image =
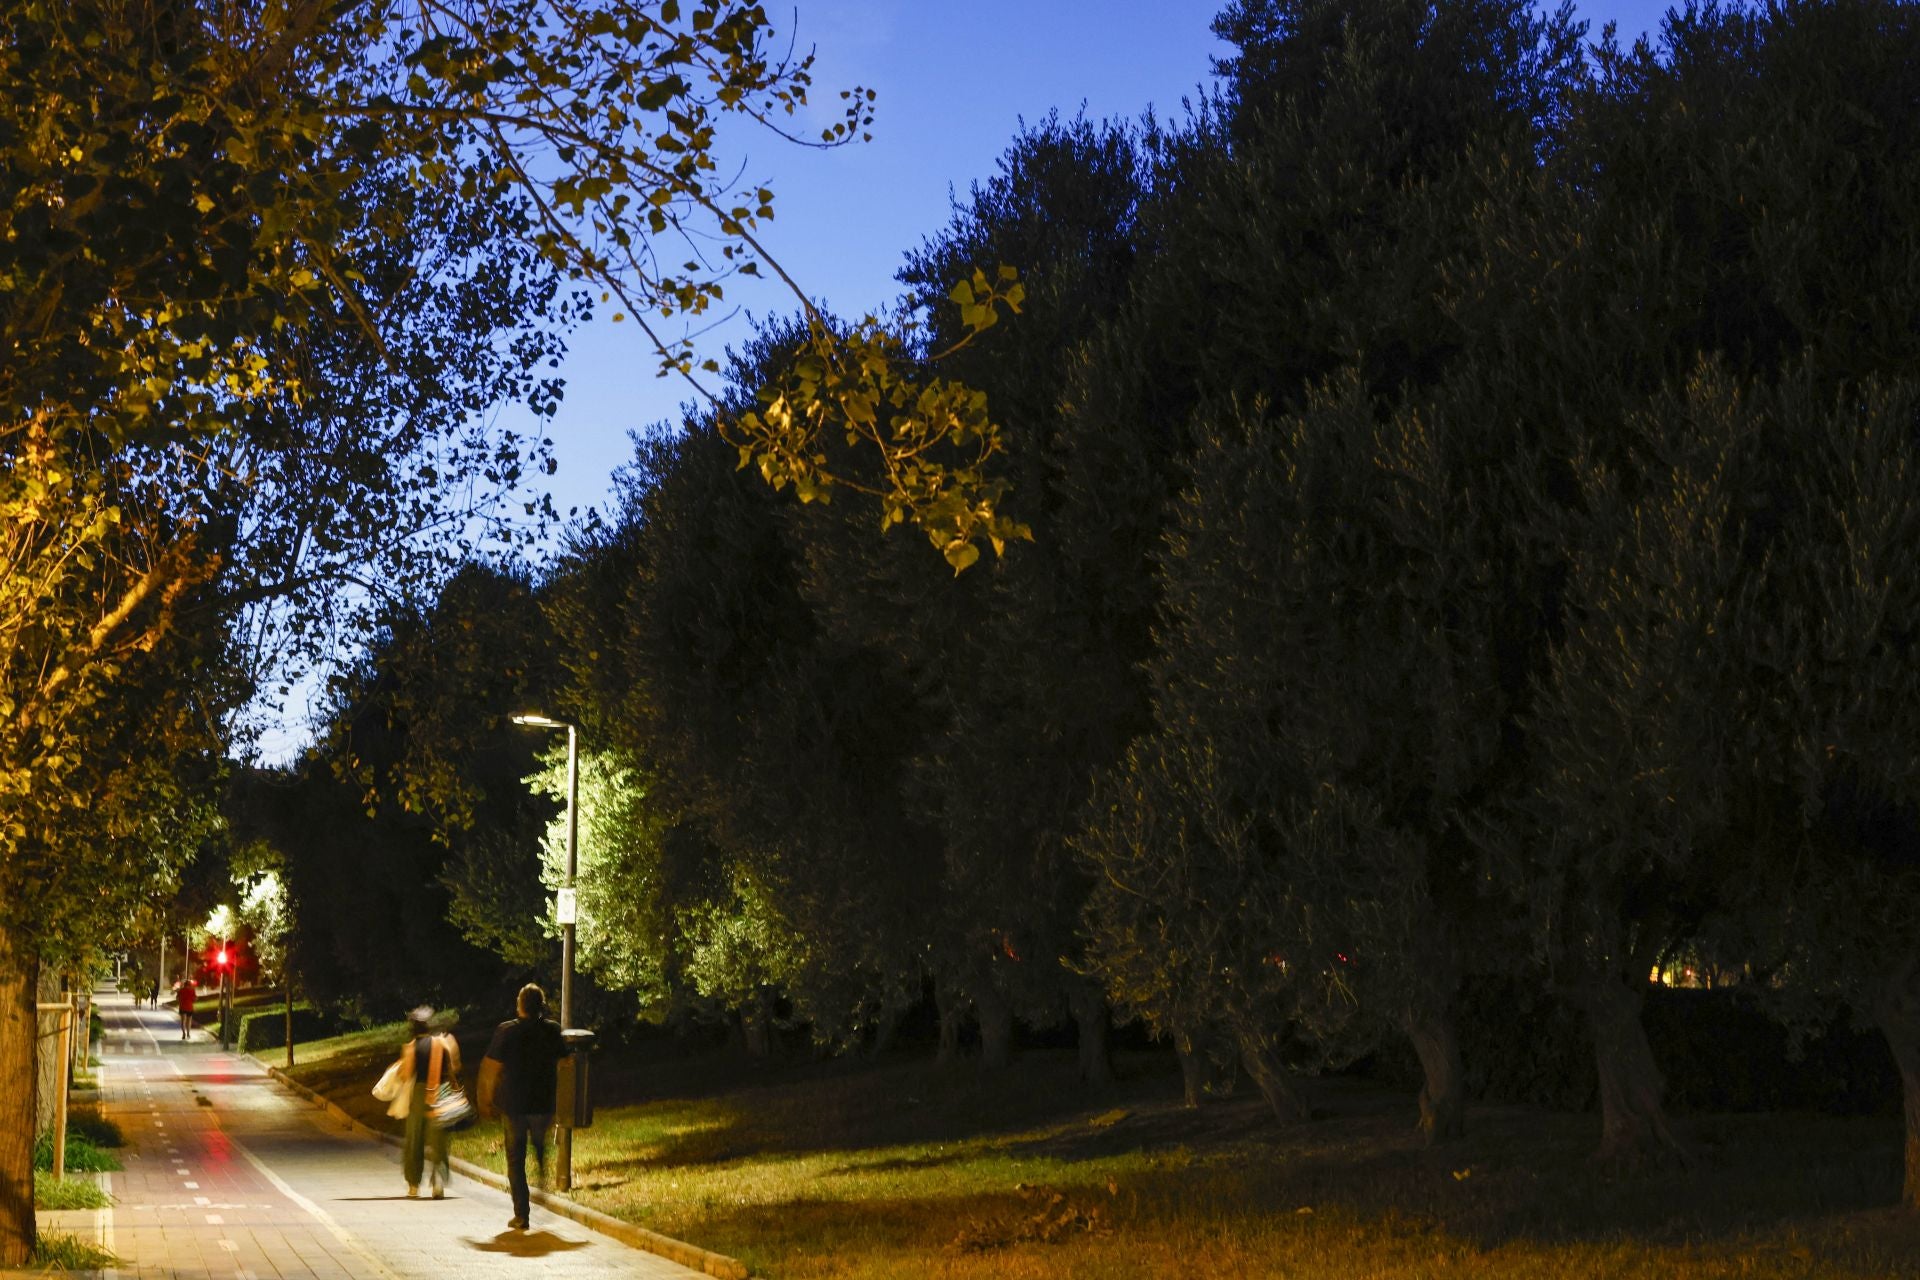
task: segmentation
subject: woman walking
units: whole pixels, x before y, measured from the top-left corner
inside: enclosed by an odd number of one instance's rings
[[[403,1168],[408,1198],[418,1198],[423,1171],[429,1175],[432,1198],[442,1199],[449,1176],[448,1149],[451,1131],[433,1122],[432,1107],[443,1082],[459,1087],[461,1068],[458,1047],[452,1035],[432,1035],[429,1024],[433,1011],[423,1006],[409,1014],[409,1041],[390,1072],[399,1085],[388,1114],[406,1119],[403,1140]]]

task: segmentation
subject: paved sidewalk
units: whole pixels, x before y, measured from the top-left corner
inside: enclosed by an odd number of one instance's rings
[[[682,1280],[701,1274],[534,1209],[532,1230],[509,1231],[510,1202],[505,1194],[456,1174],[443,1201],[406,1199],[397,1150],[320,1125],[313,1110],[292,1100],[250,1057],[224,1052],[202,1032],[182,1044],[176,1017],[166,1010],[134,1009],[130,997],[103,991],[97,1001],[107,1028],[103,1054],[104,1110],[125,1132],[124,1172],[106,1175],[115,1206],[100,1216],[101,1243],[122,1260],[121,1276],[306,1280],[433,1280],[539,1276],[543,1280],[627,1276]]]

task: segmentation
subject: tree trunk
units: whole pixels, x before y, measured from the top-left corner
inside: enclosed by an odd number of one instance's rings
[[[1180,1032],[1175,1035],[1174,1042],[1182,1078],[1184,1104],[1190,1108],[1198,1108],[1204,1103],[1209,1071],[1209,1061],[1203,1046],[1190,1032]]]
[[[1903,1087],[1905,1131],[1904,1150],[1904,1176],[1901,1200],[1903,1208],[1920,1211],[1920,1026],[1910,1024],[1898,1030],[1883,1023],[1882,1029],[1892,1051],[1901,1076]]]
[[[981,1036],[981,1067],[990,1070],[1000,1070],[1011,1066],[1012,1052],[1013,1014],[1011,1003],[1000,989],[989,981],[981,981],[974,994],[974,1003]]]
[[[1284,1125],[1297,1124],[1310,1118],[1310,1112],[1268,1046],[1251,1036],[1241,1035],[1239,1041],[1242,1065],[1265,1099],[1277,1120]]]
[[[868,1052],[870,1057],[877,1059],[888,1053],[894,1044],[902,1014],[901,1008],[890,1004],[880,1011],[874,1025],[872,1040]]]
[[[1920,1210],[1920,960],[1910,960],[1889,982],[1876,1009],[1876,1020],[1890,1048],[1902,1080],[1904,1107],[1904,1178],[1900,1204],[1908,1210]]]
[[[72,1036],[67,1070],[68,1082],[71,1087],[76,1073],[85,1071],[91,1064],[91,988],[82,986],[79,973],[68,978],[69,997],[75,1009],[72,1019]]]
[[[1424,1081],[1419,1098],[1419,1129],[1429,1146],[1452,1141],[1464,1136],[1466,1102],[1464,1076],[1459,1045],[1450,1011],[1417,1006],[1409,1008],[1404,1016],[1404,1028],[1421,1063]]]
[[[50,1009],[36,1014],[35,1077],[35,1135],[54,1133],[56,1110],[68,1079],[62,1052],[62,1031],[65,1014]],[[63,1002],[58,974],[42,965],[37,975],[34,999],[39,1005],[54,1006]]]
[[[1115,1082],[1109,1040],[1109,1010],[1103,994],[1094,986],[1081,984],[1074,987],[1070,996],[1070,1008],[1076,1024],[1079,1074],[1081,1081],[1096,1089],[1106,1089]]]
[[[35,1241],[32,1156],[35,1133],[35,1120],[37,1016],[36,1012],[37,964],[25,937],[0,925],[0,1267],[20,1267],[27,1262]]]
[[[1644,993],[1614,981],[1601,981],[1581,992],[1594,1043],[1602,1121],[1602,1137],[1598,1155],[1603,1161],[1630,1167],[1668,1163],[1690,1164],[1688,1152],[1669,1127],[1663,1108],[1664,1081],[1656,1065],[1641,1019]]]
[[[772,1020],[764,994],[756,994],[740,1012],[739,1017],[746,1055],[756,1061],[768,1061],[772,1056]]]
[[[936,1059],[937,1065],[948,1065],[957,1059],[964,1008],[959,997],[943,988],[936,987],[935,997],[938,1016],[938,1045]]]

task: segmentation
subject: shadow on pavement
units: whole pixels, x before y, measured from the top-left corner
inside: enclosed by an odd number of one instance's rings
[[[431,1196],[409,1197],[403,1193],[389,1195],[377,1195],[353,1197],[332,1197],[333,1202],[369,1202],[402,1201],[413,1199],[431,1202]],[[447,1196],[442,1199],[449,1201],[459,1197]]]
[[[565,1239],[543,1230],[526,1231],[510,1230],[501,1233],[490,1240],[467,1240],[469,1245],[479,1251],[508,1254],[519,1257],[542,1257],[554,1253],[586,1247],[587,1241]]]

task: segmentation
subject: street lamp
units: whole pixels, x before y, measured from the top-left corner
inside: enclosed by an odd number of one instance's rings
[[[517,714],[510,717],[512,723],[522,726],[566,730],[568,747],[567,779],[566,862],[565,879],[556,912],[561,926],[563,944],[560,1019],[562,1031],[572,1028],[572,994],[575,948],[575,919],[574,894],[577,871],[577,730],[573,724],[537,714]],[[561,1115],[556,1145],[556,1181],[560,1190],[571,1190],[571,1144],[572,1114]]]

